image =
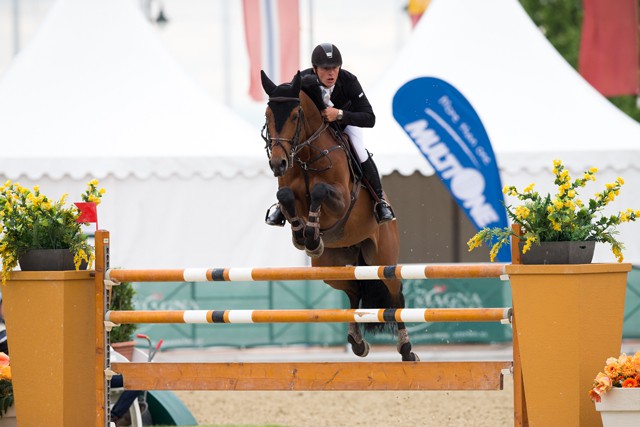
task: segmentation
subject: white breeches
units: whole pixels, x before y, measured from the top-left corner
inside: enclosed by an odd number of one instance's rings
[[[364,137],[363,133],[362,128],[350,125],[345,127],[344,131],[348,136],[360,163],[365,162],[368,158],[368,153],[364,146]]]

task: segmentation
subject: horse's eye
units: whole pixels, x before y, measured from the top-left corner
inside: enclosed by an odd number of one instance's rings
[[[294,113],[291,117],[292,121],[297,121],[299,117],[298,113]]]

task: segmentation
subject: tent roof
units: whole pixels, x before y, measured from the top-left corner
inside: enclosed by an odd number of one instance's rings
[[[0,137],[3,147],[0,157],[4,174],[13,177],[24,175],[32,179],[47,175],[55,179],[68,175],[79,178],[90,175],[100,178],[110,174],[120,178],[131,175],[142,178],[152,175],[164,177],[175,175],[186,177],[195,174],[205,176],[268,173],[258,126],[252,126],[224,106],[213,101],[172,59],[138,8],[129,0],[58,0],[33,41],[13,62],[0,81]]]
[[[640,125],[620,111],[588,84],[558,53],[531,20],[517,0],[433,0],[415,30],[412,37],[375,87],[367,93],[376,111],[377,121],[375,128],[367,133],[367,143],[384,175],[396,170],[406,175],[417,171],[432,175],[433,170],[394,119],[391,110],[393,97],[398,89],[409,80],[425,76],[437,77],[452,84],[470,101],[485,126],[501,169],[510,171],[550,169],[552,159],[560,158],[574,168],[593,166],[623,169],[640,164]]]

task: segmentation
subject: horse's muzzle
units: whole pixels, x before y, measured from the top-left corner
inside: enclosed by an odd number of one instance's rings
[[[278,177],[283,176],[288,168],[288,162],[286,156],[285,158],[281,158],[277,159],[273,158],[270,161],[270,165],[271,169],[273,172],[275,177]]]

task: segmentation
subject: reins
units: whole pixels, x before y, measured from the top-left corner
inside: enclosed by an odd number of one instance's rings
[[[298,116],[295,133],[292,138],[271,137],[268,128],[268,121],[266,121],[262,129],[261,135],[266,144],[265,149],[270,160],[273,146],[282,146],[283,141],[292,145],[288,156],[291,160],[289,164],[293,164],[294,159],[304,171],[322,172],[329,170],[333,167],[333,163],[328,154],[337,149],[345,149],[340,143],[327,149],[320,149],[312,144],[320,137],[320,135],[328,129],[329,123],[324,122],[311,136],[304,141],[300,143],[300,135],[302,123],[304,119],[304,110],[302,109],[300,97],[269,97],[269,102],[296,102],[298,105]],[[313,151],[317,151],[319,155],[303,161],[298,154],[306,147]],[[321,169],[310,167],[315,163],[323,158],[327,158],[329,165]]]

